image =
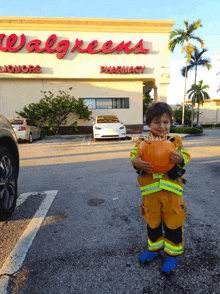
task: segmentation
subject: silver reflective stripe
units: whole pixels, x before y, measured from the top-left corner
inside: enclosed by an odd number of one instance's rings
[[[157,185],[150,188],[146,189],[145,189],[141,191],[142,193],[154,190],[160,188],[160,185]]]
[[[153,179],[158,178],[162,178],[163,173],[159,174],[153,174]]]
[[[182,248],[179,250],[174,249],[168,246],[166,242],[165,243],[165,249],[169,249],[167,250],[171,251],[175,253],[178,253],[183,251],[183,248]],[[181,247],[182,247],[182,246],[181,245]]]
[[[149,244],[149,248],[152,249],[156,249],[162,247],[164,247],[164,243],[157,245],[154,246],[150,245]]]
[[[168,184],[162,183],[160,183],[160,186],[165,186],[174,190],[179,191],[177,192],[181,192],[184,190],[182,189],[178,189],[178,188]]]
[[[149,238],[148,237],[148,242],[149,248],[154,249],[161,247],[164,247],[164,240],[158,241],[160,242],[152,243],[156,245],[151,245],[151,242]]]

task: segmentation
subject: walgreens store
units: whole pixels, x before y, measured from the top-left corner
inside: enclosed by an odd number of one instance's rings
[[[74,88],[69,93],[77,99],[82,99],[92,112],[94,118],[98,115],[115,115],[123,122],[127,129],[127,133],[141,132],[143,128],[143,94],[153,88],[154,101],[167,101],[167,88],[170,77],[170,53],[168,47],[170,33],[175,21],[112,20],[106,19],[54,18],[0,17],[0,113],[10,119],[17,116],[15,111],[19,111],[26,105],[38,102],[43,96],[42,91],[50,91],[57,95],[59,90],[67,91],[70,87]],[[92,121],[78,121],[80,133],[92,133]],[[65,134],[71,133],[68,127],[72,122],[69,117],[67,125],[61,128],[60,133]]]

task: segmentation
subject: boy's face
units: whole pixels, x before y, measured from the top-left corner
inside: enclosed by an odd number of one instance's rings
[[[151,128],[151,132],[156,135],[162,137],[160,136],[165,136],[170,130],[171,122],[169,116],[166,114],[164,114],[159,118],[154,117],[149,126]]]

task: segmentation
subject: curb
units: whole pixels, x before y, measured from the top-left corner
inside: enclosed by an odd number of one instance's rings
[[[42,139],[45,140],[54,140],[58,139],[65,140],[73,140],[78,138],[93,137],[93,134],[81,134],[77,135],[60,135],[46,136]],[[139,137],[145,136],[147,133],[148,132],[144,133],[131,134],[127,134],[125,138],[125,140],[133,141],[137,141]],[[184,134],[174,133],[170,133],[170,135],[177,135],[181,137],[185,137],[200,136],[205,135],[204,133],[194,134]]]
[[[174,133],[170,133],[170,135],[177,135],[181,137],[182,138],[198,136],[202,136],[206,135],[204,133],[194,134],[184,134]],[[126,137],[128,137],[132,140],[129,141],[135,141],[135,143],[138,139],[138,138],[142,137],[146,135],[145,133],[141,133],[137,134],[130,134],[132,135]]]
[[[71,140],[79,138],[89,137],[93,135],[91,134],[82,134],[80,135],[57,135],[49,136],[45,136],[43,139],[49,140],[54,139],[62,139]]]

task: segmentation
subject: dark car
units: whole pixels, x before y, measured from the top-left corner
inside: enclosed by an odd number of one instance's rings
[[[181,127],[183,126],[179,124],[174,122],[174,123],[171,124],[171,127]]]
[[[192,124],[194,125],[192,126],[197,128],[202,129],[202,126],[199,124]]]
[[[19,155],[16,135],[10,123],[5,117],[0,114],[0,221],[4,221],[10,217],[14,211],[16,205],[17,197],[17,183],[19,171]]]

